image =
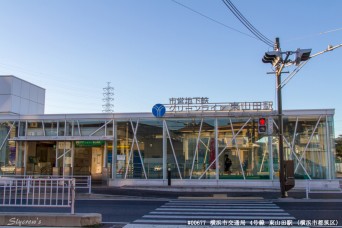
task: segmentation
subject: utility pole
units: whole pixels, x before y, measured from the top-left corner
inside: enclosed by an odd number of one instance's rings
[[[275,70],[275,76],[276,74],[277,94],[278,111],[279,129],[278,134],[279,140],[278,148],[279,156],[279,176],[281,193],[281,197],[284,198],[287,196],[287,191],[294,187],[295,183],[294,176],[294,160],[284,161],[283,134],[283,124],[282,101],[282,95],[281,90],[284,85],[306,64],[308,60],[319,55],[333,50],[337,48],[342,47],[342,44],[334,46],[329,45],[327,49],[314,55],[310,56],[311,53],[311,49],[299,49],[299,48],[295,51],[291,51],[281,52],[279,38],[275,38],[274,51],[266,52],[262,60],[265,63],[271,63]],[[298,66],[294,72],[285,80],[285,84],[281,82],[281,76],[283,68],[287,65],[291,65],[293,64]],[[289,55],[295,54],[295,60],[293,61],[289,59]],[[284,54],[285,58],[282,58]]]
[[[310,57],[311,49],[298,49],[294,51],[281,52],[279,38],[276,38],[274,46],[274,51],[270,52],[266,52],[262,60],[265,63],[271,63],[275,67],[275,71],[277,88],[278,117],[279,122],[278,137],[279,166],[279,177],[281,193],[281,197],[284,198],[287,196],[286,190],[287,191],[294,187],[294,179],[293,166],[289,165],[294,163],[289,161],[285,163],[284,159],[283,136],[283,123],[282,100],[282,94],[281,90],[282,88],[281,81],[281,77],[282,71],[285,65],[289,63],[294,64],[298,64],[302,61],[307,61]],[[289,56],[296,53],[296,57],[295,61],[289,60]],[[285,58],[283,59],[282,55],[285,55]]]
[[[110,86],[110,82],[107,82],[107,87],[103,88],[103,93],[104,99],[103,97],[104,105],[102,105],[103,109],[102,111],[106,113],[113,113],[114,111],[114,105],[110,102],[114,101],[114,87]]]
[[[285,184],[284,162],[283,143],[283,121],[282,106],[282,102],[281,81],[281,75],[284,63],[281,67],[281,65],[277,64],[275,72],[276,74],[277,98],[278,112],[278,116],[279,124],[278,122],[279,127],[278,132],[278,136],[279,144],[278,142],[279,160],[279,176],[281,193],[281,197],[284,198],[286,197]],[[274,47],[274,51],[276,51],[280,52],[280,43],[279,38],[276,38]]]

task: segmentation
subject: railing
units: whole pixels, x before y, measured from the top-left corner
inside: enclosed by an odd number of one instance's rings
[[[48,179],[57,179],[55,178],[62,179],[75,179],[75,188],[78,189],[88,189],[88,193],[90,194],[92,185],[91,184],[91,176],[64,176],[46,175],[0,175],[0,184],[2,178],[18,178],[25,179],[29,178],[34,179],[39,179],[43,178]]]
[[[307,180],[306,183],[306,199],[309,199],[309,193],[342,193],[342,189],[339,187],[335,188],[331,188],[323,186],[317,187],[311,185],[316,181],[314,180]],[[317,182],[319,182],[318,180]]]
[[[75,179],[69,178],[29,178],[31,177],[23,178],[12,178],[6,177],[0,179],[0,206],[19,207],[70,207],[71,209],[71,214],[75,213],[74,209],[75,201]]]
[[[88,189],[88,192],[90,195],[92,186],[91,181],[91,176],[64,176],[67,178],[71,178],[75,179],[75,188],[78,189]]]

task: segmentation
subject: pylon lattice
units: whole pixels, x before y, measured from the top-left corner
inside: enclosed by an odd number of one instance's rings
[[[114,100],[114,87],[111,86],[109,81],[108,83],[107,81],[107,87],[103,88],[103,93],[104,99],[103,97],[104,104],[102,105],[103,109],[102,112],[109,113],[113,113],[114,111],[114,105],[112,103]]]

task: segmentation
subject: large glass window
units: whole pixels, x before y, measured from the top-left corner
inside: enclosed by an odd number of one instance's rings
[[[116,121],[117,129],[117,178],[150,178],[163,179],[163,125],[162,121],[156,120],[140,119],[142,120],[122,121]]]
[[[218,131],[219,163],[220,179],[269,179],[270,172],[269,151],[268,143],[269,137],[265,134],[258,134],[258,118],[222,118],[218,120]]]
[[[198,131],[200,132],[195,132],[195,138],[191,139],[194,145],[193,150],[189,159],[192,164],[191,169],[194,172],[190,172],[190,178],[195,179],[201,178],[204,179],[212,179],[216,177],[215,148],[215,120],[208,118],[201,119]]]
[[[109,163],[116,161],[116,178],[146,179],[162,179],[166,172],[165,167],[171,169],[172,178],[177,179],[245,179],[275,179],[279,177],[278,130],[277,118],[266,116],[268,130],[274,128],[266,133],[258,133],[258,125],[259,113],[252,116],[206,118],[198,117],[166,118],[168,119],[148,118],[123,119],[114,121],[106,119],[56,120],[25,120],[13,122],[5,121],[0,122],[0,164],[2,173],[9,171],[14,172],[15,165],[19,168],[26,166],[26,174],[51,173],[50,169],[45,172],[42,165],[53,167],[55,162],[59,168],[65,167],[70,170],[73,163],[74,167],[74,174],[100,174],[104,159],[104,145],[107,140],[107,158]],[[295,179],[327,179],[336,178],[336,172],[342,172],[342,166],[335,157],[333,116],[320,115],[290,116],[284,115],[284,160],[294,160]],[[75,140],[83,140],[77,138],[96,136],[96,140],[101,141],[102,145],[91,145],[75,146],[75,157],[74,164],[71,158],[73,145],[71,141],[51,141],[52,136],[77,136]],[[114,160],[111,156],[113,146],[116,156]],[[35,137],[44,140],[35,142],[31,139]],[[30,137],[28,142],[22,141],[24,136]],[[111,139],[115,136],[116,142],[111,146]],[[27,157],[23,157],[25,150]],[[92,162],[95,157],[96,163]]]
[[[312,117],[309,116],[305,117],[284,117],[284,160],[294,160],[295,174],[295,179],[327,179],[331,168],[329,166],[331,158],[330,152],[328,146],[327,137],[326,116],[314,116]],[[275,137],[274,144],[275,157],[278,152],[278,139]]]
[[[214,127],[214,120],[189,118],[190,119],[170,119],[166,120],[167,142],[167,162],[168,168],[171,168],[172,178],[215,178],[216,173],[215,164],[211,164],[215,159]]]
[[[196,132],[198,135],[200,125],[199,124],[199,120],[175,119],[166,120],[167,142],[167,164],[168,168],[171,168],[171,172],[172,178],[178,178],[176,179],[185,178],[189,175],[189,168],[192,161],[188,158],[193,156],[195,149],[196,143]]]
[[[61,142],[57,142],[57,161],[58,166],[62,171],[61,175],[64,172],[65,175],[71,175],[72,173],[71,167],[72,161],[71,153],[72,149],[72,142],[70,141],[59,141]]]
[[[20,121],[19,124],[19,135],[17,136],[25,136],[26,134],[26,121]]]
[[[90,175],[91,173],[92,151],[92,148],[90,147],[78,146],[77,142],[76,144],[75,142],[75,154],[73,172],[74,175]]]
[[[18,131],[18,121],[17,123],[9,122],[3,122],[0,125],[0,174],[14,174],[15,172],[15,163],[17,158],[16,153],[16,145],[15,141],[11,140],[16,137],[17,137]]]
[[[163,163],[163,122],[158,120],[140,119],[136,134],[136,139],[138,142],[140,152],[142,156],[146,174],[149,179],[163,179],[163,169],[162,171]],[[137,157],[136,159],[139,164],[139,160]]]
[[[23,168],[24,166],[24,161],[25,163],[24,156],[25,146],[25,142],[19,141],[18,141],[16,145],[18,146],[16,155],[16,160],[15,164],[17,169]],[[24,174],[23,169],[22,170],[22,174]]]
[[[117,143],[116,148],[117,158],[116,171],[117,169],[116,178],[133,178],[133,172],[132,167],[134,167],[135,166],[130,166],[129,162],[130,158],[130,153],[133,141],[133,133],[130,121],[126,120],[128,121],[117,121],[115,122],[116,126]]]
[[[113,126],[113,121],[108,121],[107,125],[106,126],[106,136],[113,136],[114,135]]]
[[[46,136],[57,136],[57,125],[58,121],[44,121],[44,125],[45,133]]]
[[[44,136],[43,125],[41,121],[28,121],[27,137],[28,136]]]
[[[99,135],[104,136],[105,134],[105,130],[104,126],[105,122],[104,120],[80,120],[78,123],[80,127],[80,130],[81,136],[86,136]]]

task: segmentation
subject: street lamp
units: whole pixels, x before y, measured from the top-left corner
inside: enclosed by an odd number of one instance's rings
[[[278,111],[279,129],[278,133],[279,141],[278,149],[279,153],[279,163],[280,167],[279,172],[280,187],[281,191],[281,197],[284,198],[286,197],[286,191],[290,189],[294,186],[294,181],[293,176],[290,183],[286,187],[285,171],[285,167],[283,147],[283,120],[282,105],[281,82],[281,74],[285,64],[291,63],[290,64],[296,63],[294,64],[298,65],[302,61],[307,61],[310,57],[311,49],[298,49],[294,51],[281,52],[279,38],[276,38],[274,47],[274,51],[266,52],[262,60],[265,63],[271,63],[275,67],[275,71],[277,83],[277,95]],[[289,56],[296,53],[296,57],[295,61],[289,60]],[[283,55],[286,57],[283,60]]]

